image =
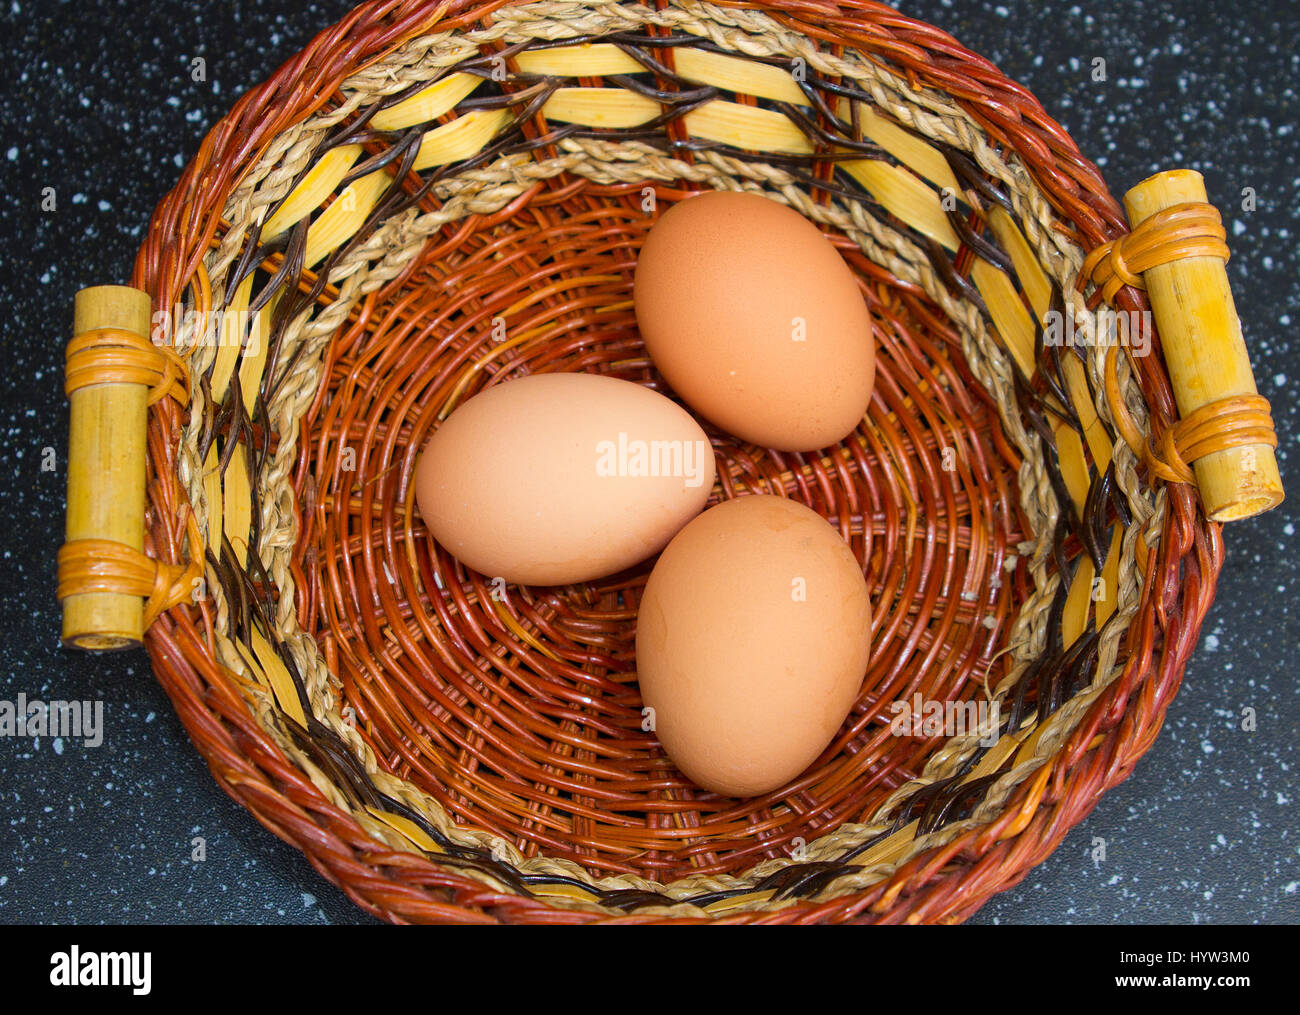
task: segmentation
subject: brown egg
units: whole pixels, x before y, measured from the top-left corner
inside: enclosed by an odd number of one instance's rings
[[[787,451],[810,451],[833,445],[851,433],[865,416],[874,381],[875,355],[872,322],[854,274],[822,232],[798,212],[765,197],[750,193],[708,192],[673,205],[650,230],[639,256],[634,281],[635,315],[648,352],[665,379],[688,405],[720,428],[757,445]]]
[[[434,538],[465,565],[486,575],[524,584],[555,585],[595,579],[622,570],[656,553],[706,502],[716,477],[712,449],[700,425],[674,401],[636,383],[591,373],[536,374],[491,387],[460,405],[434,432],[421,454],[413,480],[419,511]]]
[[[782,497],[762,495],[726,501],[700,514],[675,536],[659,558],[646,585],[637,618],[636,652],[640,690],[653,715],[656,735],[676,766],[699,786],[726,796],[757,796],[783,786],[804,771],[831,742],[858,696],[868,663],[871,615],[868,591],[859,562],[834,528],[811,509]]]

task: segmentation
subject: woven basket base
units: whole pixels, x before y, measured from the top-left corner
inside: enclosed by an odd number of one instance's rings
[[[1005,668],[989,666],[1007,630],[1002,566],[1017,545],[1014,465],[986,396],[963,370],[955,333],[940,326],[936,308],[874,271],[864,274],[881,350],[877,386],[869,416],[850,439],[820,455],[767,452],[710,429],[722,479],[712,498],[776,492],[808,504],[838,526],[873,581],[874,646],[866,688],[833,744],[796,782],[757,799],[733,800],[702,792],[678,774],[643,724],[633,653],[636,608],[651,562],[599,582],[563,590],[508,587],[465,569],[431,541],[410,502],[413,458],[440,418],[483,387],[531,372],[598,371],[665,390],[639,339],[630,303],[635,256],[649,224],[639,187],[604,188],[580,179],[558,180],[497,226],[425,248],[403,286],[368,307],[369,329],[332,350],[326,377],[329,399],[304,436],[312,457],[296,493],[318,507],[302,530],[298,553],[322,569],[298,609],[328,657],[337,660],[343,707],[386,770],[424,790],[459,821],[518,843],[521,853],[573,860],[597,875],[632,873],[659,881],[729,871],[781,856],[847,822],[866,822],[893,790],[918,775],[943,736],[901,739],[890,732],[888,705],[917,693],[936,702],[983,697]],[[918,477],[950,477],[946,491]],[[867,267],[854,245],[843,243],[851,259]]]

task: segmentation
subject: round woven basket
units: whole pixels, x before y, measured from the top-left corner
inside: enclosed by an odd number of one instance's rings
[[[1107,308],[1143,315],[1148,297],[1135,285],[1094,286],[1085,256],[1130,230],[1098,172],[1030,94],[939,30],[858,0],[505,2],[376,0],[361,6],[243,98],[210,134],[154,217],[133,275],[170,327],[169,392],[148,410],[147,554],[160,563],[146,641],[156,675],[222,787],[364,909],[394,922],[959,922],[1042,860],[1153,743],[1212,598],[1223,547],[1191,484],[1167,481],[1141,451],[1179,419],[1158,336],[1149,356],[1044,340],[1051,313],[1091,336]],[[633,650],[638,600],[653,561],[602,581],[564,588],[499,587],[433,543],[413,506],[412,475],[421,446],[451,410],[484,388],[531,372],[605,372],[666,391],[636,332],[630,289],[639,245],[662,210],[704,189],[749,190],[790,206],[821,227],[857,275],[876,326],[879,370],[870,412],[850,439],[816,454],[773,453],[710,429],[720,477],[711,501],[765,492],[798,499],[828,518],[862,562],[874,603],[870,670],[857,703],[830,747],[794,782],[758,799],[728,799],[700,791],[676,770],[643,723]],[[994,708],[997,731],[898,724],[899,703]]]

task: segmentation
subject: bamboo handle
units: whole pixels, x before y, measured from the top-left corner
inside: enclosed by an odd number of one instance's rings
[[[1204,406],[1234,396],[1258,394],[1223,259],[1194,255],[1149,268],[1143,274],[1180,415],[1185,419]],[[1267,443],[1222,449],[1197,460],[1193,467],[1207,517],[1218,522],[1247,518],[1277,506],[1284,496],[1274,450]],[[1202,176],[1191,169],[1157,173],[1125,194],[1125,207],[1133,229],[1156,213],[1183,203],[1208,201]]]
[[[143,550],[145,501],[147,402],[151,390],[146,383],[113,382],[83,386],[71,392],[66,529],[67,541],[102,540],[123,544],[138,552]],[[69,595],[63,599],[62,637],[64,644],[93,651],[137,646],[143,640],[143,597],[105,590]],[[150,333],[151,303],[148,294],[127,286],[99,286],[78,291],[74,305],[74,332],[77,336],[102,329],[125,331],[147,339]]]

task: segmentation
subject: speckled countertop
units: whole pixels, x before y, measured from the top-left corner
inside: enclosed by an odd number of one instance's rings
[[[220,791],[187,739],[142,652],[93,657],[60,650],[52,563],[61,538],[67,420],[60,368],[77,288],[125,279],[151,211],[209,129],[239,96],[349,9],[350,3],[34,2],[15,0],[0,12],[6,55],[0,99],[1,328],[6,362],[0,376],[0,494],[3,503],[0,698],[103,699],[107,734],[99,747],[48,739],[0,738],[0,922],[365,922],[369,919]],[[1300,8],[1288,0],[1216,0],[1194,3],[1114,1],[1097,4],[930,2],[901,4],[904,12],[940,25],[1029,87],[1101,167],[1116,194],[1158,169],[1187,165],[1205,174],[1212,200],[1225,209],[1233,255],[1229,268],[1261,388],[1274,402],[1281,468],[1293,499],[1273,513],[1227,530],[1228,559],[1202,641],[1155,747],[1045,863],[982,909],[975,923],[1208,923],[1300,921],[1300,721],[1298,717],[1295,523],[1300,487],[1290,465],[1296,438],[1300,304],[1300,141],[1296,129]],[[1248,706],[1258,717],[1253,733],[1239,728]],[[1092,80],[1097,57],[1106,60],[1107,81]],[[192,80],[195,57],[205,60],[205,81]],[[1255,211],[1240,207],[1246,187],[1256,195]],[[196,836],[205,840],[205,860],[192,860]],[[1105,860],[1094,860],[1096,840],[1105,839]]]

